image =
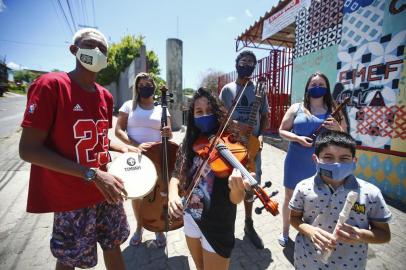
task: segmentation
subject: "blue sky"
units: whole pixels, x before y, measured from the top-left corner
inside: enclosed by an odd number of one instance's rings
[[[95,18],[93,15],[92,0],[69,0],[73,15],[76,24],[93,24],[94,20],[96,25],[108,38],[112,42],[118,42],[125,34],[144,35],[147,49],[155,51],[158,55],[161,69],[161,77],[166,78],[166,38],[180,38],[183,42],[183,88],[189,87],[196,88],[203,75],[208,69],[212,69],[228,73],[234,69],[234,60],[237,54],[235,50],[235,38],[262,16],[276,4],[277,0],[216,0],[197,1],[189,0],[118,0],[114,1],[102,0],[94,0],[95,6]],[[58,0],[0,0],[0,58],[6,57],[6,62],[13,67],[17,65],[33,69],[48,71],[55,68],[66,71],[73,70],[75,61],[68,49],[72,36],[59,7]],[[268,52],[264,50],[253,49],[259,58],[266,56]],[[68,16],[69,12],[66,0],[59,0]],[[84,10],[87,16],[83,16]]]

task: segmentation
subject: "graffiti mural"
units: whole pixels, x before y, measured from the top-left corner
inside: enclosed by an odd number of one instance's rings
[[[406,0],[356,0],[322,1],[312,0],[309,9],[301,8],[296,19],[296,33],[295,56],[293,68],[293,80],[292,103],[303,100],[303,86],[309,75],[316,71],[320,71],[326,74],[332,86],[333,98],[339,103],[346,98],[350,97],[350,102],[346,108],[345,115],[348,125],[348,132],[356,141],[358,146],[357,155],[359,161],[355,175],[377,185],[385,195],[406,204],[406,59],[405,55],[406,35]],[[327,12],[332,12],[330,21],[324,18]],[[324,6],[331,3],[330,9]],[[336,7],[341,7],[337,14]],[[321,35],[324,39],[320,40]]]
[[[390,13],[394,15],[396,15],[402,12],[406,9],[406,3],[402,3],[402,1],[398,0],[391,0],[390,2],[389,9]]]
[[[339,43],[341,39],[341,31],[343,16],[342,10],[343,10],[343,0],[332,0],[328,1],[312,1],[308,11],[305,7],[301,8],[296,18],[296,27],[295,34],[296,32],[295,52],[294,56],[295,58],[306,55],[312,52],[326,48]]]
[[[405,62],[404,60],[403,67],[403,72],[400,77],[399,86],[399,93],[398,97],[397,104],[400,108],[402,106],[404,109],[406,106],[406,67]],[[392,139],[391,150],[401,152],[405,152],[406,150],[406,141],[405,139],[401,139],[401,137],[397,137],[399,138],[394,138]],[[403,133],[406,129],[406,128],[403,123],[401,127],[403,131]],[[402,121],[398,119],[397,120],[397,116],[395,116],[395,121]]]
[[[394,138],[406,139],[406,113],[405,106],[391,106],[389,107],[383,106],[379,107],[364,107],[357,112],[355,119],[357,121],[356,132],[359,134],[365,134],[370,136],[374,136]],[[386,146],[387,150],[391,147]]]
[[[337,85],[333,95],[338,101],[350,96],[351,101],[347,109],[350,125],[350,134],[363,146],[385,149],[386,150],[391,150],[391,138],[405,138],[405,123],[406,119],[405,110],[405,106],[398,106],[397,100],[399,95],[399,83],[403,68],[404,49],[406,40],[406,29],[394,35],[391,34],[379,37],[377,39],[366,42],[360,45],[347,48],[343,46],[339,46],[337,69],[337,81],[342,85],[341,90]]]
[[[387,0],[386,3],[388,5],[385,9],[385,14],[383,24],[383,35],[390,33],[395,33],[401,31],[405,29],[406,21],[406,1],[404,0]]]
[[[345,14],[354,12],[358,10],[359,8],[364,7],[365,7],[371,4],[374,0],[345,0],[344,3],[343,13]]]
[[[406,162],[405,158],[394,156],[389,156],[385,154],[368,151],[357,150],[358,161],[357,164],[356,175],[362,179],[364,179],[379,187],[385,195],[400,201],[406,204],[406,186],[404,182],[406,178]]]
[[[350,13],[346,13],[343,18],[342,35],[342,39],[340,44],[340,48],[342,47],[346,48],[358,45],[370,41],[375,40],[382,35],[382,29],[385,11],[385,1],[381,1],[375,0],[369,5],[364,7],[360,7],[355,11]],[[345,1],[348,2],[361,2],[359,1]]]

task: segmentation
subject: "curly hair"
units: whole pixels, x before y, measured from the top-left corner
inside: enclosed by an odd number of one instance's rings
[[[195,126],[194,117],[194,109],[196,100],[203,97],[207,98],[210,107],[212,112],[216,117],[219,124],[223,122],[224,118],[227,113],[227,111],[221,101],[216,97],[208,90],[202,87],[197,90],[192,99],[189,106],[187,117],[187,130],[184,138],[181,144],[177,153],[177,158],[174,171],[174,176],[180,180],[181,184],[181,188],[185,189],[190,184],[191,180],[190,170],[192,167],[194,158],[196,155],[193,149],[193,145],[198,138],[201,134],[200,130]]]
[[[257,59],[254,53],[250,50],[244,50],[246,51],[242,51],[237,57],[235,61],[236,65],[238,64],[239,60],[245,56],[247,56],[251,57],[254,61],[256,63],[257,63]]]

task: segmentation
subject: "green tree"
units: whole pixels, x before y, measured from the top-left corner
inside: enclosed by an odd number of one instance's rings
[[[162,86],[166,85],[166,81],[156,74],[152,73],[150,73],[153,78],[154,81],[156,85],[156,90],[159,90]]]
[[[14,79],[16,82],[20,82],[24,81],[29,83],[36,79],[39,75],[27,70],[18,70],[14,72]]]
[[[159,60],[157,55],[152,51],[147,51],[146,55],[147,59],[147,68],[148,72],[153,74],[158,75],[160,74],[159,64]]]
[[[213,93],[217,95],[218,91],[218,77],[219,77],[225,73],[211,69],[209,69],[205,71],[201,77],[199,87],[204,87],[209,90]]]
[[[119,76],[120,72],[124,71],[131,63],[135,57],[139,57],[140,53],[140,49],[142,45],[145,45],[143,36],[125,35],[118,43],[114,43],[110,46],[108,54],[108,66],[104,69],[98,73],[97,80],[101,85],[105,85],[109,84],[114,81],[118,81]],[[151,51],[146,51],[147,63],[147,71],[155,75],[159,75],[160,71],[159,66],[159,60],[155,52]]]
[[[195,89],[191,88],[184,88],[183,91],[183,95],[193,95],[195,93]]]

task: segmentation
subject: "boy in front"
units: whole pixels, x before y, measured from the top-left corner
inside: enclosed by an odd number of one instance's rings
[[[377,187],[363,180],[356,178],[354,174],[356,160],[355,151],[356,144],[354,139],[346,133],[334,131],[329,131],[320,135],[316,140],[313,158],[317,165],[317,174],[309,179],[302,180],[296,187],[289,205],[291,210],[290,222],[299,232],[295,241],[295,248],[294,263],[296,269],[365,269],[366,265],[368,243],[384,243],[390,241],[390,231],[388,223],[391,217],[391,213],[387,207],[380,191]],[[339,214],[344,205],[347,195],[351,190],[359,193],[358,198],[352,209],[349,217],[345,224],[339,227],[335,238],[332,233],[337,223]],[[319,253],[328,249],[333,250],[327,265],[321,262]]]

